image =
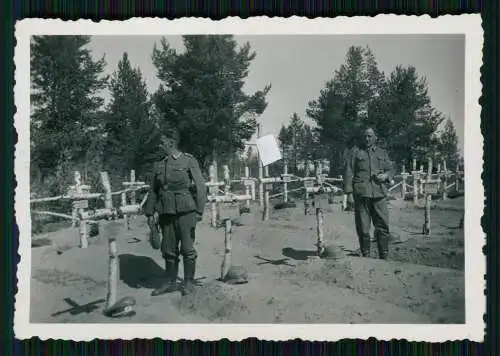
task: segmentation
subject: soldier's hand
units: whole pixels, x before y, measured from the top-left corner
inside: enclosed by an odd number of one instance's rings
[[[156,226],[159,222],[159,216],[158,212],[154,212],[153,217],[153,221]]]
[[[203,217],[203,214],[197,213],[196,216],[196,220],[197,222],[202,221]]]
[[[352,205],[354,204],[354,200],[352,192],[351,194],[350,192],[347,196],[347,203],[348,205]]]

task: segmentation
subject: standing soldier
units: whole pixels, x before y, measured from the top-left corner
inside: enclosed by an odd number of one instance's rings
[[[149,195],[144,210],[148,220],[148,224],[152,229],[157,221],[162,231],[161,252],[165,260],[166,280],[164,284],[152,292],[153,297],[174,291],[178,288],[176,282],[178,274],[179,254],[179,242],[184,265],[184,285],[181,292],[185,295],[192,292],[194,287],[194,278],[196,266],[197,253],[194,247],[196,222],[202,220],[206,199],[206,189],[204,180],[197,160],[191,155],[178,150],[179,134],[176,130],[170,130],[162,136],[162,148],[166,155],[163,160],[155,163],[151,179]]]
[[[392,180],[393,176],[392,165],[385,150],[375,146],[376,140],[374,129],[369,128],[364,131],[364,143],[354,153],[346,165],[344,181],[344,190],[348,195],[348,203],[354,203],[355,211],[355,223],[362,256],[368,257],[370,253],[370,229],[372,220],[375,228],[374,235],[376,240],[380,259],[386,259],[388,254],[389,234],[389,216],[386,197],[387,193],[386,184]]]

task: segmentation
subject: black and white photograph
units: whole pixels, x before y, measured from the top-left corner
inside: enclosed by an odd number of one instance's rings
[[[25,19],[16,26],[16,182],[15,209],[20,235],[15,320],[15,336],[83,340],[96,338],[241,339],[246,338],[328,340],[369,337],[431,341],[458,339],[483,340],[485,256],[481,253],[486,240],[479,221],[483,214],[483,153],[480,118],[482,28],[479,15],[435,17],[378,16],[374,18],[308,19],[231,18],[223,21],[139,19],[96,22]]]

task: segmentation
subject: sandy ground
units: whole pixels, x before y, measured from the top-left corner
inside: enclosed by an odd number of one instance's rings
[[[102,222],[98,236],[92,238],[88,249],[78,249],[78,230],[69,228],[33,236],[33,242],[49,241],[50,245],[32,247],[31,303],[30,308],[31,322],[55,323],[110,322],[157,323],[192,323],[197,322],[240,323],[465,323],[463,229],[457,228],[464,212],[464,197],[434,203],[432,214],[432,237],[428,240],[421,235],[424,211],[409,202],[390,200],[391,231],[395,238],[390,247],[390,261],[376,259],[376,244],[372,244],[372,258],[356,257],[358,245],[353,222],[353,213],[340,211],[340,197],[331,205],[321,199],[319,203],[325,211],[325,243],[337,246],[343,256],[337,260],[314,260],[316,236],[316,218],[313,212],[305,217],[302,201],[297,201],[297,207],[271,211],[269,220],[263,223],[259,206],[252,206],[252,213],[241,215],[233,228],[232,263],[245,267],[249,273],[249,283],[242,285],[228,285],[218,281],[224,246],[224,230],[209,227],[209,208],[203,222],[197,226],[196,246],[198,253],[197,281],[199,285],[193,295],[184,298],[178,293],[154,297],[149,294],[162,280],[164,263],[159,252],[149,246],[145,217],[132,218],[129,232],[124,230],[121,222]],[[102,313],[107,292],[108,254],[107,237],[114,234],[118,239],[120,281],[118,288],[119,297],[132,296],[137,300],[136,315],[122,319],[107,319]],[[222,212],[236,215],[237,207],[228,207]]]

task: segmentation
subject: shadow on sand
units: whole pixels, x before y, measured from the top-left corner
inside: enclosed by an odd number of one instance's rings
[[[152,259],[146,256],[127,254],[121,254],[119,257],[120,279],[131,288],[141,288],[154,289],[160,287],[161,283],[164,281],[165,273],[164,269],[160,266]]]
[[[316,256],[317,252],[313,250],[297,250],[293,248],[287,247],[286,247],[282,249],[282,254],[285,256],[294,260],[306,260],[311,256]]]

